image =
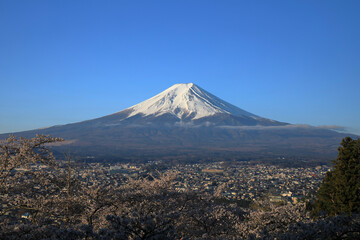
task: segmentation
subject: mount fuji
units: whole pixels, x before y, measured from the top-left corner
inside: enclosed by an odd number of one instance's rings
[[[130,108],[132,112],[129,117],[139,114],[146,116],[154,115],[155,116],[160,116],[169,113],[181,120],[186,119],[193,120],[211,116],[218,114],[226,114],[238,116],[244,116],[256,119],[258,117],[250,113],[236,107],[220,99],[192,83],[187,84],[176,84],[163,92],[149,99]]]
[[[63,138],[67,141],[53,147],[58,151],[71,150],[84,157],[113,160],[151,160],[155,159],[188,160],[259,159],[282,159],[286,158],[306,160],[313,159],[330,159],[336,155],[336,150],[341,140],[345,135],[334,131],[303,125],[294,125],[261,117],[239,108],[221,99],[192,83],[186,84],[176,84],[155,96],[131,107],[116,113],[99,118],[65,125],[54,126],[48,128],[14,133],[15,136],[32,137],[36,134],[45,134]],[[1,134],[0,139],[6,138],[10,134]]]
[[[177,125],[190,124],[199,125],[203,124],[207,125],[242,126],[253,126],[257,125],[266,126],[272,126],[287,125],[287,124],[264,118],[258,116],[241,109],[215,96],[203,89],[192,83],[187,84],[176,84],[155,96],[120,112],[101,118],[105,124],[109,124],[109,120],[113,124],[118,124],[125,122],[148,124],[156,125],[157,124],[165,124],[174,123]]]

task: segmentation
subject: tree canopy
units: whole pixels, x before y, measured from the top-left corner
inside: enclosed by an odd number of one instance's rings
[[[318,192],[314,210],[314,211],[317,214],[324,210],[328,215],[332,216],[344,213],[349,215],[360,212],[360,139],[354,140],[349,137],[347,137],[342,140],[341,145],[338,149],[338,155],[337,159],[333,161],[334,167],[332,171],[328,172],[321,185]]]

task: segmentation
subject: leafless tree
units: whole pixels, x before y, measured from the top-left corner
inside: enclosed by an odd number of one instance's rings
[[[50,166],[54,166],[54,158],[52,153],[46,145],[46,144],[53,143],[59,141],[63,141],[63,139],[42,135],[36,135],[36,137],[29,139],[20,137],[18,140],[14,135],[10,135],[8,139],[1,142],[0,145],[0,188],[3,188],[10,174],[12,174],[16,168],[29,168],[31,165],[39,163]]]
[[[42,135],[36,135],[36,137],[30,139],[22,138],[17,138],[12,135],[6,140],[1,141],[0,146],[0,203],[7,203],[5,208],[3,207],[0,212],[0,216],[4,215],[7,212],[19,208],[31,210],[37,212],[39,203],[42,199],[43,193],[51,191],[46,186],[49,181],[48,174],[43,171],[37,171],[31,168],[39,168],[40,165],[45,168],[56,166],[53,155],[49,148],[48,144],[64,140],[63,139]],[[11,201],[7,201],[6,197],[11,196]]]

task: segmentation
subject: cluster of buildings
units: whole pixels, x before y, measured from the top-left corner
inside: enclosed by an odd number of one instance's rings
[[[176,173],[175,181],[173,186],[177,191],[198,190],[219,194],[228,199],[253,201],[267,198],[274,202],[290,202],[295,203],[302,199],[316,192],[322,180],[330,169],[328,166],[321,166],[305,168],[281,168],[273,165],[257,164],[246,162],[233,163],[217,162],[218,163],[174,165],[163,169],[159,171],[171,171]],[[120,174],[126,177],[138,178],[139,177],[145,177],[152,171],[162,164],[158,162],[141,165],[127,164],[122,164],[109,166],[109,174]]]
[[[296,203],[302,199],[310,196],[315,193],[326,174],[330,169],[328,166],[322,166],[303,168],[283,168],[272,165],[256,164],[249,162],[224,162],[170,165],[157,161],[144,164],[123,163],[115,164],[90,163],[79,166],[75,162],[70,165],[64,161],[57,170],[45,169],[53,180],[58,178],[58,176],[65,176],[64,181],[66,183],[67,176],[75,177],[88,187],[107,186],[112,186],[115,188],[128,183],[129,179],[156,178],[163,174],[172,174],[173,178],[172,188],[177,191],[184,192],[188,190],[206,192],[218,196],[222,199],[228,201],[236,201],[246,208],[252,202],[259,200],[268,199],[273,202],[287,203],[286,202]],[[11,209],[14,201],[7,201],[12,198],[13,193],[8,193],[4,192],[0,201],[0,215],[9,216],[20,216],[27,219],[31,216],[28,210],[20,208]],[[43,171],[46,167],[42,165],[37,165],[30,169],[16,169],[17,172],[38,171]],[[67,188],[65,183],[59,194],[66,194]],[[37,185],[33,185],[31,191],[37,192],[41,190]],[[14,197],[18,195],[15,191]]]

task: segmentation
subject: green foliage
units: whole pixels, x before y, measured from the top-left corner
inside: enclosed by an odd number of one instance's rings
[[[341,213],[345,213],[349,215],[360,212],[360,139],[354,140],[349,137],[345,137],[342,141],[341,145],[338,149],[339,153],[337,158],[334,162],[334,168],[332,171],[328,172],[322,183],[317,194],[317,198],[315,202],[314,212],[317,216],[321,211],[325,211],[328,215],[333,216]]]

